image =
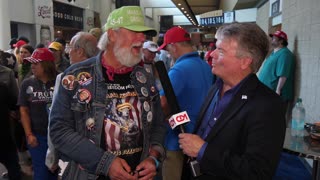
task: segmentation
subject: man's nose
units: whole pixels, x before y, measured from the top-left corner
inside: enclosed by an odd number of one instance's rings
[[[210,53],[210,55],[213,59],[217,59],[218,50],[216,48],[214,51]]]

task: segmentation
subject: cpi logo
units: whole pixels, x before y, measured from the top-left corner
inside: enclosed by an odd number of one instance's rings
[[[181,114],[183,115],[178,115],[176,118],[177,123],[178,122],[182,122],[186,120],[187,122],[189,120],[187,114]]]

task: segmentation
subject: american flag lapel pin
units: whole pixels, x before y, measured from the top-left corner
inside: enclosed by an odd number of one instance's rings
[[[241,99],[247,99],[247,95],[242,95]]]

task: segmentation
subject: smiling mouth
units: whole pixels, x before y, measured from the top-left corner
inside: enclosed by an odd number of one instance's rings
[[[131,48],[140,49],[142,48],[142,44],[135,44],[131,46],[133,47]]]

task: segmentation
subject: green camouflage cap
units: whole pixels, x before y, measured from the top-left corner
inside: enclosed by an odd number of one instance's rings
[[[111,28],[124,28],[133,31],[139,32],[143,32],[148,35],[152,36],[156,36],[157,34],[156,30],[152,28],[145,26],[144,21],[144,17],[141,8],[138,6],[123,6],[123,7],[116,9],[110,13],[109,18],[108,16],[107,22],[104,26],[104,29],[107,30]]]

